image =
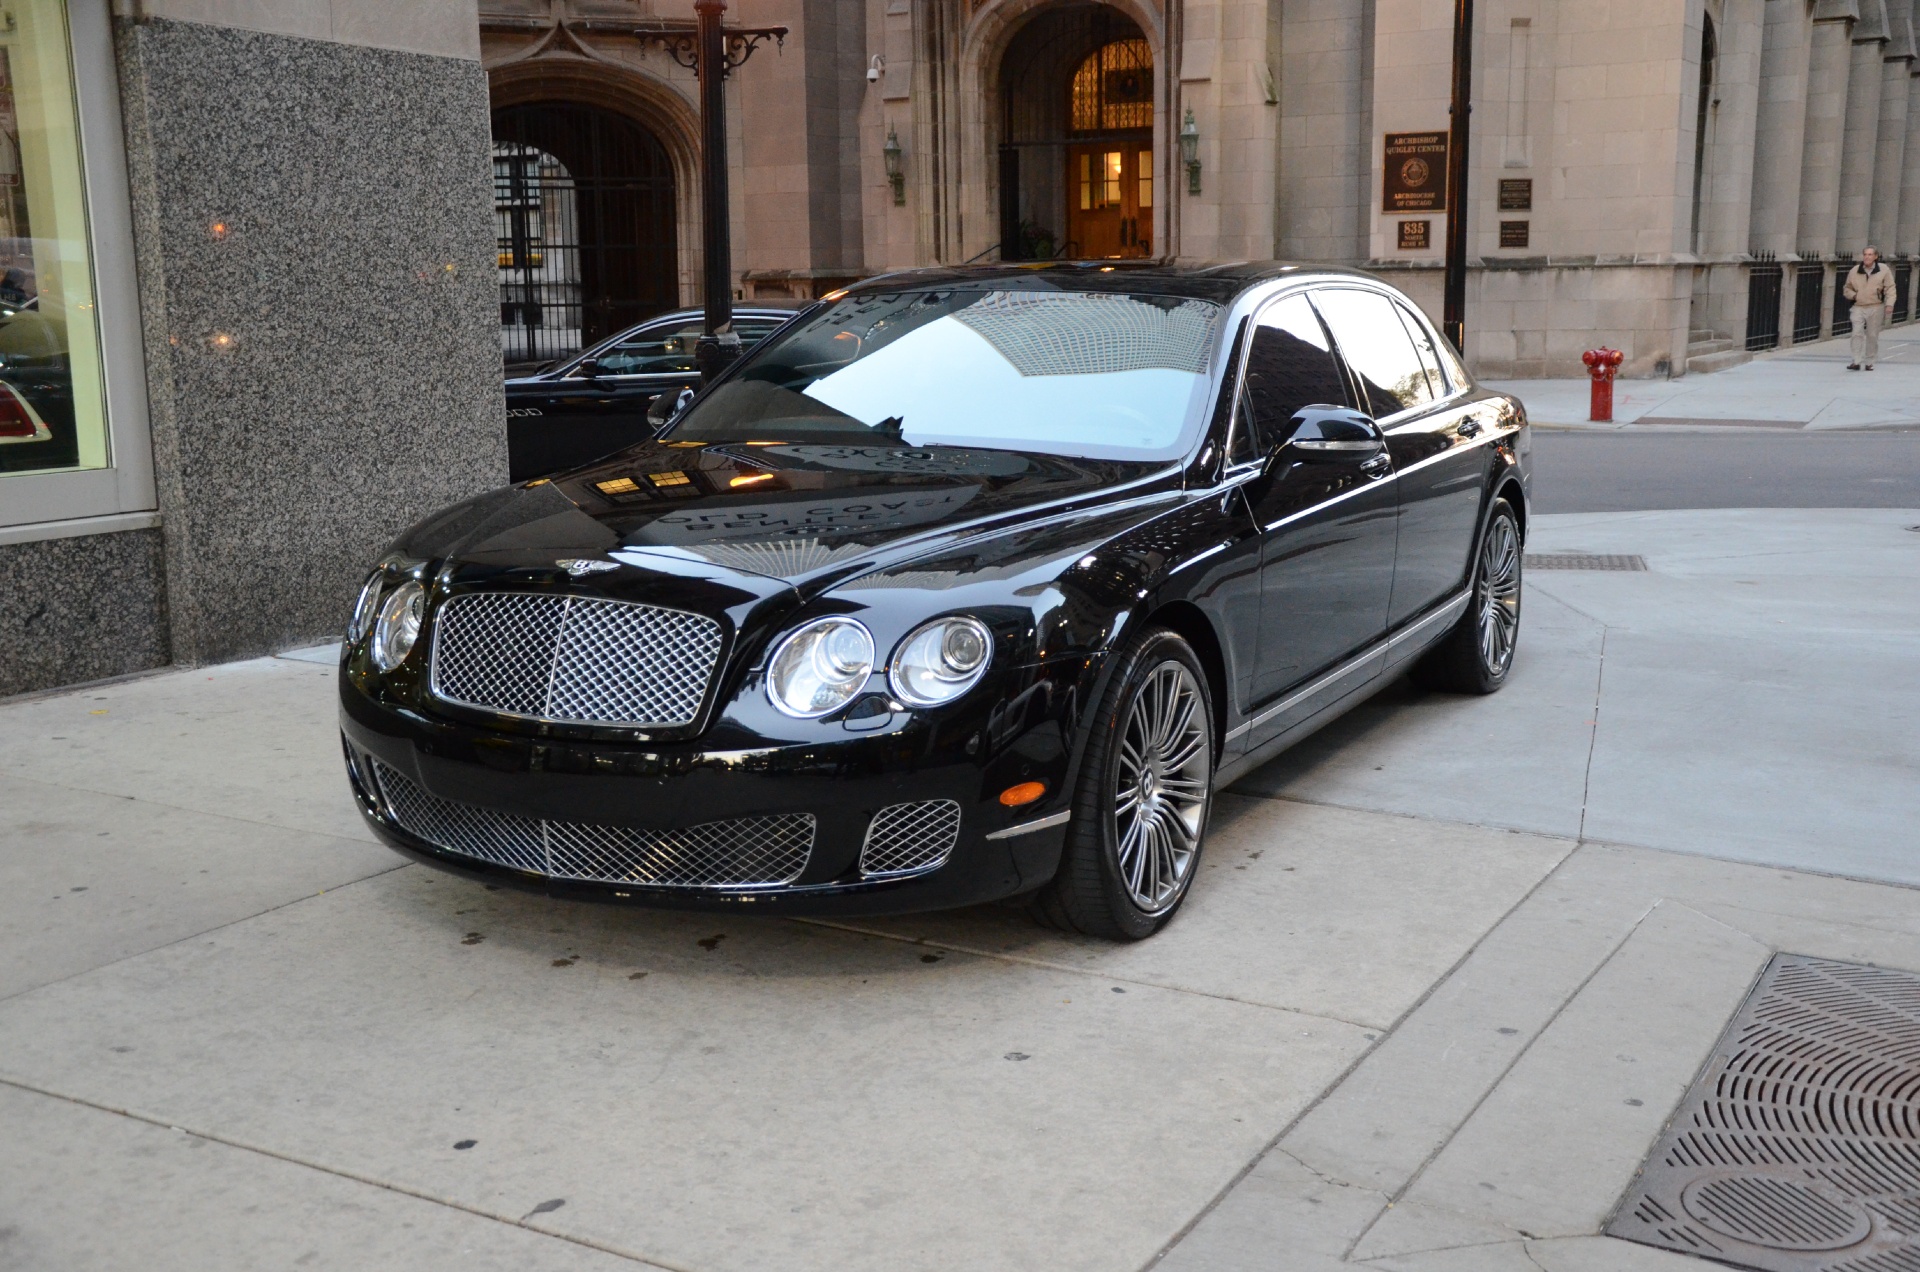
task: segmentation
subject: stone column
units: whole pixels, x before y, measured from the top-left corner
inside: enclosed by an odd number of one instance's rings
[[[146,345],[146,373],[165,546],[171,647],[176,661],[212,663],[333,637],[366,571],[392,536],[434,510],[503,483],[507,475],[487,79],[479,61],[478,18],[472,3],[443,6],[444,21],[343,21],[341,6],[260,6],[232,12],[260,26],[244,30],[192,20],[208,10],[181,0],[145,0],[139,17],[116,19],[121,94]]]
[[[1851,257],[1865,246],[1870,224],[1882,93],[1883,61],[1889,33],[1884,0],[1862,0],[1860,21],[1853,27],[1844,139],[1842,147],[1836,240],[1837,250]]]
[[[1907,150],[1910,81],[1915,59],[1907,0],[1896,0],[1891,13],[1891,35],[1882,69],[1882,93],[1873,183],[1873,200],[1868,237],[1889,257],[1902,250],[1895,246],[1900,212],[1903,171]]]
[[[1920,99],[1920,83],[1911,82],[1920,74],[1918,69],[1914,76],[1910,76],[1910,99],[1908,117],[1908,138],[1903,176],[1900,211],[1894,238],[1894,252],[1920,256],[1920,109],[1914,109],[1914,99]],[[1919,61],[1913,65],[1920,68]]]
[[[1755,146],[1749,250],[1788,255],[1798,249],[1798,221],[1806,138],[1809,68],[1814,26],[1806,4],[1795,2],[1769,4],[1764,32],[1756,136],[1765,142]]]
[[[1816,6],[1810,44],[1806,118],[1796,249],[1824,257],[1834,251],[1842,148],[1850,64],[1850,34],[1858,10],[1852,0],[1824,0]]]

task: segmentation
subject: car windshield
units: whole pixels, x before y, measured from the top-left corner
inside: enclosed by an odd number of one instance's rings
[[[1184,456],[1201,426],[1219,306],[1200,300],[1137,294],[950,288],[848,296],[751,354],[737,372],[693,404],[669,431],[673,440],[700,442],[861,442],[1019,450],[1091,459],[1160,460]]]

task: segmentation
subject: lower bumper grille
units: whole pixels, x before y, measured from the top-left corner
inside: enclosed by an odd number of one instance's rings
[[[385,811],[402,829],[448,851],[487,862],[564,879],[658,887],[772,887],[792,884],[804,870],[814,846],[816,822],[812,814],[782,814],[712,822],[681,829],[651,830],[532,818],[447,800],[431,794],[389,766],[375,761],[373,765]]]
[[[869,825],[860,860],[860,873],[867,878],[912,874],[934,869],[944,863],[957,842],[962,814],[957,801],[939,800],[888,806],[876,813]]]

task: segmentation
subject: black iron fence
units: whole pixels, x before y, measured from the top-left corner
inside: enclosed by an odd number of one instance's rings
[[[1911,286],[1913,266],[1911,261],[1900,261],[1893,266],[1896,289],[1896,297],[1892,320],[1896,323],[1906,322],[1911,312]]]
[[[656,138],[625,118],[590,107],[570,104],[545,104],[501,109],[493,117],[495,201],[503,359],[509,366],[535,364],[566,356],[678,303],[674,181],[670,159]]]
[[[1796,272],[1796,287],[1792,338],[1795,345],[1819,339],[1821,324],[1821,307],[1825,270],[1824,266],[1816,261],[1802,262]]]
[[[1745,349],[1750,352],[1774,349],[1779,345],[1781,300],[1783,283],[1783,266],[1769,253],[1762,253],[1756,259],[1749,271],[1749,293]]]
[[[1836,265],[1833,270],[1833,301],[1831,331],[1837,337],[1850,331],[1850,303],[1843,294],[1847,275],[1852,267],[1851,262]]]

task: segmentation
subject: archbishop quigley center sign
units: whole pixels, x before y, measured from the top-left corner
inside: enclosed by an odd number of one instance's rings
[[[1383,197],[1382,211],[1389,214],[1400,213],[1443,212],[1446,208],[1446,184],[1448,137],[1445,131],[1385,133]]]

